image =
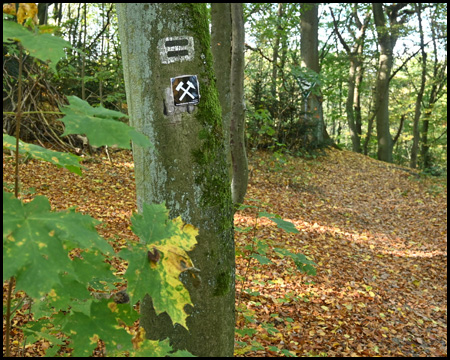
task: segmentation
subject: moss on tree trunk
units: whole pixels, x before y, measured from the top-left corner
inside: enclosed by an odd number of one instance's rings
[[[233,233],[233,215],[228,170],[224,145],[220,106],[214,80],[207,15],[205,4],[119,4],[117,8],[122,49],[127,97],[131,125],[148,135],[154,146],[151,150],[133,146],[138,208],[142,209],[142,203],[166,203],[172,217],[182,216],[182,220],[199,228],[198,243],[194,250],[189,254],[196,268],[200,269],[200,276],[194,276],[188,272],[183,273],[182,281],[189,290],[194,307],[186,310],[190,315],[187,320],[189,331],[178,325],[173,326],[167,314],[155,315],[151,300],[148,296],[141,302],[141,323],[150,339],[163,339],[168,336],[175,349],[186,349],[198,356],[233,356],[234,326],[235,260]],[[198,105],[173,106],[169,79],[182,75],[198,75],[200,98]],[[174,37],[193,38],[192,59],[163,63],[160,56],[161,40]]]

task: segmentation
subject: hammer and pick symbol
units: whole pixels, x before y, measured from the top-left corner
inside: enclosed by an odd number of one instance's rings
[[[183,94],[179,97],[179,100],[182,101],[185,96],[188,95],[193,99],[195,98],[189,91],[191,88],[195,89],[195,86],[189,81],[187,81],[187,88],[185,88],[183,87],[184,83],[182,81],[177,85],[176,90],[178,91],[183,90]]]

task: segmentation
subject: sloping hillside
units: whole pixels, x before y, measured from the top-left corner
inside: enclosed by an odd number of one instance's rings
[[[245,205],[250,206],[234,215],[237,228],[251,228],[246,232],[236,232],[237,264],[236,302],[240,309],[237,315],[236,356],[324,355],[329,356],[445,356],[447,352],[447,189],[444,181],[421,177],[408,169],[384,163],[348,151],[327,150],[327,155],[309,160],[282,157],[277,159],[267,152],[250,155],[251,178]],[[98,231],[118,248],[134,236],[129,228],[131,213],[136,210],[133,164],[130,152],[122,151],[113,155],[114,164],[100,157],[85,162],[84,176],[80,177],[48,164],[31,160],[21,166],[23,198],[30,199],[39,194],[47,195],[54,209],[66,209],[72,206],[102,221]],[[316,263],[317,276],[309,276],[299,273],[291,260],[275,255],[273,247],[283,248],[291,252],[304,254]],[[299,234],[289,234],[279,229],[268,219],[254,216],[262,211],[275,214],[295,224]],[[3,155],[4,184],[13,184],[13,159]],[[258,247],[264,247],[269,263],[263,265],[249,255],[258,248],[251,246],[253,240],[259,240]],[[48,343],[42,341],[24,348],[27,356],[42,356]],[[15,329],[12,355],[22,354],[23,333]],[[22,324],[30,319],[30,315],[18,312],[13,324]],[[123,272],[123,265],[112,259],[113,265]],[[100,345],[94,356],[102,356]]]
[[[242,288],[260,292],[259,296],[246,298],[257,320],[256,324],[246,323],[242,317],[239,325],[257,329],[254,339],[261,338],[263,343],[291,350],[295,355],[362,356],[433,356],[446,354],[447,312],[447,211],[445,182],[422,178],[408,169],[381,162],[347,151],[328,150],[327,155],[313,160],[291,159],[284,163],[265,153],[252,158],[252,177],[247,196],[268,204],[264,205],[257,201],[247,201],[271,213],[276,213],[295,224],[300,233],[293,235],[284,234],[264,218],[258,221],[257,237],[272,244],[305,254],[317,263],[317,276],[310,277],[293,272],[293,264],[277,260],[275,265],[265,265],[256,271],[249,270]],[[236,223],[241,226],[254,225],[254,209],[247,209],[236,215]],[[280,332],[271,335],[264,329],[263,322],[273,323]],[[236,238],[241,247],[248,243],[253,235],[241,234]],[[246,261],[238,261],[240,275],[245,273]],[[268,347],[257,352],[253,355],[263,355]]]

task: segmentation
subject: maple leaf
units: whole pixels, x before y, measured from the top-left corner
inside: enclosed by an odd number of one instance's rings
[[[63,330],[70,334],[74,349],[73,356],[90,356],[97,345],[98,340],[102,339],[108,352],[113,352],[120,348],[123,352],[131,348],[132,344],[131,340],[133,336],[125,330],[117,327],[124,322],[130,325],[138,318],[138,313],[127,304],[120,305],[111,300],[102,299],[104,300],[92,302],[90,308],[89,314],[77,311],[73,311],[68,319],[66,319]]]
[[[192,304],[189,293],[179,279],[181,272],[195,268],[186,251],[192,250],[196,243],[195,238],[198,234],[198,230],[191,225],[182,223],[181,217],[170,220],[168,211],[164,205],[152,205],[144,204],[142,214],[135,214],[132,218],[133,230],[140,239],[140,243],[132,245],[132,249],[121,250],[120,255],[130,263],[124,277],[128,280],[128,291],[132,303],[143,298],[147,294],[152,298],[154,307],[157,314],[166,311],[174,323],[178,323],[187,328],[186,323],[187,314],[184,310],[185,305]]]
[[[33,158],[40,160],[49,162],[59,167],[64,167],[70,171],[79,175],[81,175],[81,166],[79,163],[82,158],[73,154],[60,152],[49,150],[37,145],[29,144],[19,140],[19,153],[23,154],[27,154]],[[16,151],[16,138],[5,134],[3,134],[3,147],[7,148],[11,150]]]
[[[67,41],[49,34],[41,34],[29,31],[24,27],[12,21],[7,21],[3,20],[3,42],[19,41],[25,49],[29,51],[30,55],[43,61],[43,62],[50,61],[49,67],[56,71],[56,65],[60,59],[65,56],[64,48],[72,48],[71,44]]]
[[[66,251],[76,247],[85,248],[90,248],[94,246],[106,253],[113,251],[109,244],[100,237],[93,226],[100,223],[89,216],[80,214],[73,211],[51,212],[48,199],[42,196],[37,196],[32,202],[24,203],[13,197],[11,193],[3,192],[3,281],[14,275],[16,279],[16,289],[24,290],[29,295],[36,298],[50,292],[54,292],[53,288],[61,283],[59,275],[66,271],[73,272],[73,264]]]
[[[145,147],[150,146],[150,142],[146,136],[137,132],[134,128],[117,120],[128,116],[120,112],[107,109],[101,106],[93,108],[89,103],[75,96],[68,96],[69,104],[60,110],[66,115],[61,119],[65,124],[65,131],[62,136],[73,134],[85,134],[89,139],[91,145],[98,146],[106,145],[111,146],[115,145],[121,148],[130,149],[130,140],[139,145]]]

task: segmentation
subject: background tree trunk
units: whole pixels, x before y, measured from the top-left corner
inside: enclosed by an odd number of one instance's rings
[[[234,204],[238,204],[243,203],[248,184],[248,163],[245,144],[245,115],[244,92],[244,48],[245,34],[244,29],[243,6],[241,3],[231,3],[232,25],[232,52],[231,75],[231,106],[232,110],[231,123],[231,151],[233,168],[232,189],[232,198]]]
[[[392,151],[394,143],[390,132],[389,111],[389,85],[393,63],[393,51],[398,38],[400,27],[406,20],[406,15],[409,13],[405,11],[400,20],[397,18],[400,16],[399,11],[409,4],[403,3],[386,6],[382,3],[373,3],[372,6],[380,51],[379,64],[376,83],[376,95],[375,104],[378,147],[377,155],[379,160],[389,162],[393,161]],[[388,16],[389,22],[389,28],[386,22],[386,15]]]
[[[245,115],[244,92],[244,44],[245,36],[242,4],[219,3],[211,5],[211,11],[212,25],[211,46],[214,58],[214,65],[216,72],[217,84],[222,110],[225,138],[225,146],[229,155],[231,187],[233,203],[238,204],[244,201],[248,183],[248,164],[245,143]]]
[[[174,349],[186,349],[196,356],[232,356],[234,347],[235,257],[233,234],[233,213],[221,118],[220,106],[214,80],[206,4],[151,4],[143,3],[131,4],[123,3],[117,5],[128,106],[131,125],[148,136],[154,145],[152,149],[143,149],[133,144],[138,208],[142,209],[142,203],[166,203],[172,217],[181,216],[184,222],[194,224],[199,230],[196,247],[189,254],[196,268],[200,269],[200,277],[195,278],[187,272],[182,273],[181,279],[189,291],[194,307],[185,310],[191,315],[186,319],[189,331],[177,324],[173,326],[166,312],[156,317],[151,300],[147,295],[140,304],[141,322],[149,339],[163,339],[168,336]],[[182,75],[198,75],[200,97],[198,105],[174,105],[170,79]],[[180,83],[183,91],[188,88],[187,82]],[[166,47],[172,47],[171,54]]]
[[[230,144],[230,131],[232,111],[231,104],[231,58],[232,34],[231,3],[211,3],[211,49],[214,60],[214,68],[216,76],[216,83],[222,110],[222,119],[224,134],[224,142],[227,155],[227,159],[229,164],[229,178],[231,183],[233,171]]]
[[[411,150],[410,168],[416,168],[417,164],[417,160],[419,148],[419,143],[420,135],[419,124],[421,113],[422,101],[425,89],[426,79],[426,75],[427,55],[425,51],[424,36],[422,24],[422,18],[421,16],[422,6],[421,2],[416,4],[416,9],[418,17],[419,26],[420,44],[422,56],[422,67],[421,82],[419,90],[417,95],[415,107],[415,112],[413,126],[413,144]]]
[[[301,19],[301,55],[302,65],[318,74],[320,71],[319,65],[318,44],[318,3],[302,3],[300,21]],[[316,85],[316,88],[312,90],[311,94],[305,100],[307,103],[305,107],[308,117],[315,127],[314,134],[314,138],[313,142],[318,146],[324,145],[324,133],[326,132],[323,119],[322,98],[319,86]]]

